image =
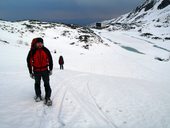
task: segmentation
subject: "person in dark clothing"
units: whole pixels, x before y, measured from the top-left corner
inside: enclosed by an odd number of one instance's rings
[[[63,70],[64,68],[63,64],[64,66],[64,60],[62,56],[60,56],[59,58],[59,62],[58,60],[60,66],[60,70]]]
[[[45,92],[45,99],[44,103],[48,105],[52,104],[51,98],[50,100],[52,90],[51,89],[49,82],[50,81],[49,76],[52,75],[53,66],[53,62],[51,54],[49,50],[45,47],[44,47],[43,43],[43,39],[41,38],[34,38],[32,42],[30,51],[29,52],[27,58],[27,65],[29,70],[30,76],[31,78],[35,79],[35,83],[34,88],[35,86],[35,92],[36,96],[35,97],[35,101],[38,102],[42,100],[41,91],[41,86],[40,88],[41,81],[41,77],[43,81],[44,82]]]

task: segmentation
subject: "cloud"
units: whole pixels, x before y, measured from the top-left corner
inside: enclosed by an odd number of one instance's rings
[[[80,6],[89,6],[93,7],[91,6],[106,7],[117,7],[117,6],[121,7],[123,4],[125,7],[125,4],[127,8],[129,5],[133,5],[138,3],[138,4],[143,1],[145,0],[71,0],[73,1]]]
[[[82,5],[89,5],[93,6],[96,5],[94,6],[104,5],[108,3],[112,3],[116,1],[112,0],[74,0],[77,4]]]
[[[0,3],[0,18],[2,18],[10,20],[31,19],[44,20],[49,21],[64,20],[71,21],[76,20],[78,21],[87,19],[86,20],[88,21],[93,20],[110,19],[118,16],[119,15],[126,13],[130,11],[140,4],[140,2],[145,0],[93,0],[1,0]]]

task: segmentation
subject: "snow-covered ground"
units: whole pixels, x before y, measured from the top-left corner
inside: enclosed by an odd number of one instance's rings
[[[14,22],[0,21],[0,88],[0,128],[92,128],[170,128],[170,36],[170,22],[169,18],[170,6],[160,3],[170,1],[166,0],[146,0],[142,5],[137,7],[135,10],[116,19],[103,22],[108,25],[108,28],[97,30],[79,26],[54,23],[50,23],[35,21],[26,21]],[[26,60],[32,39],[36,37],[43,37],[45,46],[51,51],[53,57],[54,65],[53,75],[49,78],[52,90],[52,94],[53,106],[48,107],[41,102],[38,103],[34,101],[34,80],[29,77]],[[64,58],[65,64],[64,66],[65,70],[59,70],[58,59],[61,54]],[[41,87],[44,96],[43,81]],[[161,5],[161,9],[157,8]]]
[[[34,81],[29,76],[26,61],[27,54],[30,48],[30,46],[17,43],[17,34],[12,36],[7,37],[8,33],[3,34],[0,38],[0,54],[1,58],[0,75],[0,127],[3,128],[85,128],[170,128],[170,71],[170,63],[169,59],[170,55],[170,45],[169,41],[153,40],[139,36],[138,33],[131,31],[132,32],[119,31],[109,32],[106,30],[94,30],[96,34],[100,36],[104,42],[99,44],[93,44],[89,50],[66,43],[67,41],[71,42],[76,39],[71,39],[59,37],[57,40],[52,39],[52,35],[56,36],[55,30],[50,32],[46,32],[50,35],[45,36],[45,45],[52,51],[54,66],[53,74],[50,78],[51,82],[53,106],[49,107],[43,105],[43,102],[36,103],[33,99],[34,95]],[[65,62],[65,70],[59,70],[58,61],[58,56],[63,55]],[[31,39],[39,35],[27,35],[24,39],[28,42],[31,42]],[[164,59],[166,61],[160,61],[156,59],[156,57]],[[2,41],[8,39],[9,44]],[[53,53],[54,48],[56,50],[56,54]],[[42,82],[42,90],[44,90]]]

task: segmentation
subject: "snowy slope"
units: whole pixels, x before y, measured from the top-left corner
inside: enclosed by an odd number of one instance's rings
[[[146,36],[148,38],[166,40],[170,40],[170,1],[168,0],[146,0],[145,2],[129,13],[126,14],[119,17],[118,18],[107,21],[102,22],[110,26],[110,27],[107,29],[111,31],[114,30],[120,30],[133,31],[140,32],[138,33],[142,36]]]
[[[0,75],[0,127],[3,128],[87,128],[170,128],[170,80],[170,45],[169,40],[156,40],[142,36],[135,30],[128,30],[108,31],[108,29],[99,30],[80,27],[72,25],[67,25],[56,23],[44,23],[36,21],[26,21],[14,22],[0,21],[0,54],[1,58]],[[34,81],[29,76],[26,62],[26,58],[29,50],[32,39],[36,37],[43,37],[45,46],[49,48],[53,56],[54,66],[53,74],[50,78],[52,91],[53,106],[49,107],[45,106],[42,102],[36,104],[33,99],[34,95]],[[65,70],[59,71],[58,59],[60,55],[63,55],[65,62]],[[42,84],[42,91],[44,89]]]
[[[7,128],[19,128],[17,127],[26,128],[59,128],[63,127],[70,128],[113,128],[130,128],[134,127],[141,128],[170,128],[170,105],[169,101],[170,97],[169,78],[169,63],[159,63],[157,68],[156,63],[151,61],[146,64],[151,63],[153,67],[144,67],[142,62],[140,61],[136,64],[137,59],[133,55],[134,61],[129,58],[123,57],[123,51],[122,55],[117,53],[121,49],[115,51],[116,57],[110,55],[110,59],[113,57],[115,64],[111,65],[109,64],[110,70],[115,70],[115,74],[112,72],[114,76],[101,75],[93,74],[93,70],[88,74],[85,69],[83,72],[71,71],[67,66],[65,71],[60,71],[56,61],[55,62],[53,74],[51,77],[51,81],[53,106],[51,107],[44,106],[42,102],[36,104],[33,99],[34,95],[33,86],[34,82],[29,77],[26,65],[25,59],[28,51],[27,47],[19,47],[4,45],[0,44],[1,53],[2,58],[0,70],[0,76],[1,80],[0,85],[0,98],[1,102],[0,107],[0,127]],[[108,71],[108,67],[99,63],[95,57],[96,65],[102,65],[100,72]],[[126,70],[122,69],[123,63],[126,63]],[[130,70],[134,66],[136,66],[136,72]],[[118,77],[115,68],[119,68],[119,75]],[[143,75],[146,76],[141,79],[136,78]],[[165,71],[160,72],[161,68],[166,68]],[[79,62],[83,68],[87,66]],[[138,69],[143,71],[137,75]],[[82,70],[77,64],[77,70]],[[55,59],[57,55],[53,54],[53,59]],[[109,63],[110,62],[105,57],[103,58]],[[136,77],[131,78],[134,73]],[[150,77],[156,79],[151,81]],[[83,59],[88,60],[88,58],[84,58]],[[136,53],[137,58],[139,57]],[[130,59],[131,63],[128,61]]]
[[[58,43],[58,39],[61,43],[61,40],[64,44],[68,45],[69,43],[70,45],[82,47],[86,49],[89,49],[89,47],[96,43],[102,43],[102,41],[94,32],[89,29],[84,27],[73,25],[66,24],[52,23],[42,22],[31,20],[29,21],[22,21],[14,22],[0,21],[0,30],[1,34],[0,41],[7,43],[8,43],[19,46],[20,45],[30,45],[30,41],[31,42],[33,37],[37,37],[38,36],[42,37],[46,40],[50,40],[50,41]],[[51,49],[54,50],[55,50],[55,48]]]

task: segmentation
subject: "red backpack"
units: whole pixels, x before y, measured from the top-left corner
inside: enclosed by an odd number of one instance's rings
[[[35,45],[37,41],[37,38],[34,38],[32,41],[31,46],[31,50],[35,49]]]

